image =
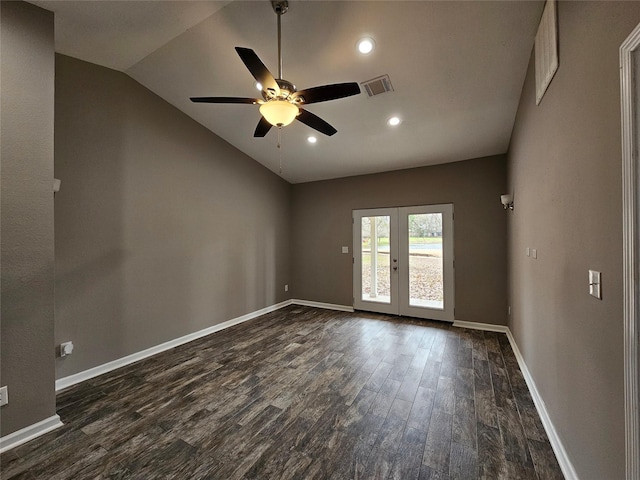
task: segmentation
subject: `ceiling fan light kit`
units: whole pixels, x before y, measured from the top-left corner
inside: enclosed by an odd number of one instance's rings
[[[243,104],[260,104],[259,110],[262,116],[254,132],[254,137],[264,137],[273,125],[281,129],[296,120],[330,137],[337,132],[335,128],[316,115],[302,108],[303,105],[328,101],[360,94],[360,88],[357,82],[352,82],[318,86],[299,91],[292,83],[282,78],[281,29],[281,16],[288,11],[288,2],[284,0],[272,0],[272,7],[277,16],[278,52],[278,79],[273,76],[254,51],[248,48],[236,47],[236,51],[247,68],[261,87],[262,99],[237,97],[191,97],[191,101],[196,103]]]
[[[296,117],[299,113],[298,107],[287,100],[275,99],[262,104],[259,109],[262,116],[272,125],[278,127],[286,126],[293,122]]]

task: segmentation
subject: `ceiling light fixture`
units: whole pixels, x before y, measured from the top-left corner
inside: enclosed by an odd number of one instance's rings
[[[399,117],[395,116],[389,118],[387,123],[391,126],[396,126],[400,124],[401,123],[401,119]]]
[[[259,109],[263,117],[273,126],[280,127],[289,125],[296,117],[299,113],[298,107],[287,100],[275,99],[270,101],[269,101],[262,104]]]
[[[260,82],[256,82],[255,85],[256,89],[260,91],[264,90],[263,89],[263,87],[261,83]]]
[[[307,139],[308,142],[312,144],[315,144],[317,142],[317,138],[313,136],[309,136]]]
[[[365,38],[360,39],[357,44],[357,46],[358,50],[361,54],[366,55],[372,52],[375,46],[375,43],[373,39],[369,37],[365,37]]]

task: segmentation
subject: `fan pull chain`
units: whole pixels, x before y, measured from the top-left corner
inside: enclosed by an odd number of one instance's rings
[[[282,158],[281,139],[281,135],[282,127],[278,127],[278,139],[277,146],[279,154],[279,174],[282,175]]]

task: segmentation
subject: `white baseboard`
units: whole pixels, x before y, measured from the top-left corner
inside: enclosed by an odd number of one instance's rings
[[[63,425],[58,415],[57,414],[15,432],[0,438],[0,453],[7,451],[35,438],[45,434]]]
[[[283,302],[264,308],[201,330],[169,341],[144,350],[106,363],[72,375],[58,379],[55,383],[55,387],[57,392],[82,382],[157,354],[200,338],[230,327],[247,321],[282,308],[291,304],[291,299]]]
[[[141,360],[170,349],[255,318],[293,304],[327,309],[353,312],[353,308],[348,306],[301,300],[287,300],[277,304],[252,312],[204,329],[172,340],[124,357],[72,375],[58,379],[55,383],[56,392],[90,379]],[[63,425],[58,414],[48,418],[6,436],[0,438],[0,453],[4,452],[51,431]]]
[[[455,320],[453,323],[453,327],[481,330],[485,331],[489,331],[507,334],[509,330],[508,326],[492,324],[472,322]]]
[[[178,346],[293,304],[318,308],[350,312],[354,311],[352,306],[333,304],[297,299],[291,299],[247,314],[184,336],[70,376],[64,377],[56,381],[56,392],[81,382]],[[453,327],[464,328],[506,333],[533,399],[551,444],[564,475],[567,480],[579,480],[571,463],[549,416],[544,403],[530,374],[513,336],[508,326],[462,321],[454,321]],[[64,425],[57,414],[42,421],[0,438],[0,453],[8,450]]]
[[[325,309],[349,312],[354,312],[354,307],[350,306],[318,302],[296,299],[294,299],[290,302],[297,305],[313,307]]]
[[[250,313],[175,339],[87,370],[56,380],[55,384],[56,392],[95,377],[183,344],[274,311],[292,304],[292,299]],[[39,436],[49,432],[63,425],[58,415],[53,416],[8,435],[0,438],[0,453],[16,447]]]
[[[169,341],[144,350],[106,363],[72,375],[58,379],[55,384],[57,392],[82,382],[136,362],[170,349],[255,318],[293,304],[326,309],[353,312],[353,307],[341,305],[295,299],[285,301],[247,314],[204,329]]]
[[[522,355],[510,330],[507,326],[473,322],[455,321],[453,325],[455,327],[475,329],[502,333],[506,334],[533,399],[535,405],[561,469],[566,480],[579,480],[578,476],[557,433],[546,408],[545,404],[529,371]]]
[[[509,329],[506,333],[524,378],[527,384],[540,417],[558,462],[566,480],[578,480],[578,476],[559,437],[548,413],[545,404],[529,371],[513,336]]]

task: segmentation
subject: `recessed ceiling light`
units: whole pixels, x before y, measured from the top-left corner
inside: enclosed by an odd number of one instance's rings
[[[357,44],[357,46],[358,50],[361,54],[366,55],[372,52],[375,46],[375,43],[373,39],[369,37],[365,37],[365,38],[360,39]]]
[[[255,86],[257,90],[262,91],[262,84],[260,82],[256,82]]]
[[[400,124],[401,123],[401,119],[399,117],[395,116],[389,118],[387,123],[391,126],[396,126]]]
[[[308,142],[312,144],[315,144],[317,142],[317,138],[313,136],[309,136],[307,139]]]

